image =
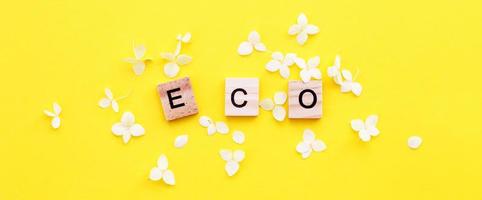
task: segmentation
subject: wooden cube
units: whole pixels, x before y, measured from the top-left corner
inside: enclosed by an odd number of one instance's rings
[[[259,113],[259,78],[226,78],[225,83],[225,116],[257,116]]]
[[[196,104],[191,85],[189,77],[185,77],[180,79],[164,83],[158,85],[157,89],[160,96],[165,118],[169,121],[188,116],[193,115],[198,113],[198,108]]]
[[[302,81],[289,81],[288,89],[289,89],[288,95],[289,113],[288,117],[292,119],[311,119],[320,118],[322,115],[322,85],[321,80],[315,80],[305,83]]]

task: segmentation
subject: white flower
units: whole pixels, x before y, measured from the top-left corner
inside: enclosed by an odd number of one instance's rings
[[[120,123],[115,123],[112,127],[112,131],[114,135],[118,136],[122,136],[124,143],[128,143],[129,139],[130,140],[131,136],[140,136],[144,135],[145,130],[144,129],[140,124],[135,123],[135,119],[134,115],[130,112],[124,112],[122,116],[121,121]]]
[[[181,135],[177,137],[176,138],[174,144],[175,147],[177,148],[181,148],[185,146],[187,144],[188,140],[188,135],[184,134],[185,135]]]
[[[360,95],[362,91],[362,87],[360,83],[356,82],[353,81],[352,75],[350,71],[346,70],[342,70],[342,75],[344,79],[344,80],[341,81],[341,92],[351,92],[357,96],[361,96]]]
[[[220,155],[222,159],[226,161],[225,170],[227,172],[228,176],[232,176],[237,173],[237,172],[239,169],[239,162],[240,162],[245,159],[245,155],[244,151],[240,150],[235,150],[235,151],[223,149],[221,150],[220,151]]]
[[[278,121],[282,121],[285,119],[286,113],[286,112],[283,106],[285,103],[287,98],[287,94],[284,92],[276,92],[274,96],[274,101],[271,99],[267,98],[261,101],[260,106],[263,109],[268,111],[272,110],[272,114],[274,118]]]
[[[209,117],[205,116],[201,116],[199,120],[200,125],[207,128],[208,135],[212,135],[216,132],[220,133],[221,134],[227,134],[229,131],[229,129],[226,123],[220,121],[216,122],[212,121]]]
[[[292,53],[287,53],[285,57],[281,52],[273,52],[272,55],[272,60],[267,63],[266,65],[266,69],[271,72],[274,72],[279,71],[280,75],[284,78],[286,79],[290,76],[290,71],[289,67],[294,64],[296,56],[296,54]]]
[[[145,69],[145,62],[151,60],[147,58],[144,58],[146,50],[145,46],[143,45],[137,45],[139,46],[135,46],[133,50],[134,50],[135,58],[127,58],[123,60],[133,65],[133,70],[136,75],[142,75]]]
[[[352,129],[358,132],[359,136],[359,137],[362,141],[366,142],[370,141],[371,137],[379,135],[379,131],[376,126],[378,121],[378,116],[376,115],[371,115],[369,116],[368,116],[365,122],[363,120],[359,119],[352,120],[351,123]]]
[[[248,41],[244,41],[239,45],[238,49],[238,53],[241,55],[249,55],[253,52],[253,48],[257,50],[258,51],[262,52],[266,51],[266,47],[261,41],[260,35],[255,31],[251,31],[248,37]]]
[[[112,106],[112,109],[116,112],[120,111],[119,110],[119,106],[116,100],[113,96],[112,92],[109,88],[105,88],[105,93],[106,97],[102,98],[98,103],[101,108],[106,108],[110,106]]]
[[[52,112],[48,110],[44,110],[44,112],[47,116],[52,118],[51,122],[51,126],[55,129],[59,128],[60,127],[60,123],[61,121],[59,116],[61,112],[61,108],[59,104],[55,102],[53,104],[53,112]]]
[[[334,65],[329,67],[327,71],[328,77],[333,78],[334,82],[339,85],[341,85],[342,81],[341,74],[341,57],[338,55],[337,55],[334,62]]]
[[[301,68],[300,75],[301,78],[305,83],[310,81],[311,79],[312,78],[317,79],[321,79],[321,70],[317,68],[318,64],[319,66],[320,60],[319,56],[316,56],[309,59],[308,62],[305,62],[305,60],[301,58],[296,58],[295,61],[297,65]]]
[[[161,58],[167,61],[167,62],[164,66],[164,71],[165,75],[171,78],[175,77],[179,72],[181,66],[185,65],[191,62],[192,58],[188,55],[180,54],[181,50],[181,44],[183,43],[187,43],[189,42],[191,38],[191,34],[190,33],[186,33],[183,37],[183,35],[179,35],[177,36],[178,44],[177,44],[175,52],[173,53],[168,52],[160,54]]]
[[[311,154],[312,151],[319,152],[323,151],[327,148],[326,147],[325,143],[321,140],[319,140],[315,139],[315,135],[313,131],[309,129],[305,129],[303,133],[303,141],[300,142],[296,147],[296,151],[301,154],[303,159],[304,159],[308,158]]]
[[[414,149],[418,149],[422,143],[422,141],[423,141],[421,137],[417,136],[412,136],[408,138],[407,145],[410,147],[408,148]]]
[[[235,143],[239,144],[243,144],[245,140],[245,136],[243,132],[241,131],[240,131],[237,130],[233,132],[233,134],[232,138]]]
[[[168,168],[168,161],[166,156],[165,155],[161,155],[158,160],[157,163],[157,167],[152,168],[149,175],[149,179],[153,181],[156,181],[163,180],[163,182],[169,185],[175,185],[175,177],[173,172],[169,169]]]
[[[292,25],[289,29],[288,34],[291,35],[297,35],[296,39],[297,39],[298,44],[303,45],[307,41],[308,37],[308,35],[314,35],[318,33],[320,29],[316,26],[311,24],[308,24],[308,22],[307,18],[304,13],[302,13],[298,16],[297,23],[297,24]]]

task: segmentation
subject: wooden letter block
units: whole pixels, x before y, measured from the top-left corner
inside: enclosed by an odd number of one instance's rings
[[[196,104],[191,85],[189,77],[185,77],[180,79],[164,83],[158,85],[157,89],[160,96],[165,118],[169,121],[180,118],[196,114],[198,113],[198,108]]]
[[[259,78],[226,78],[225,83],[225,116],[257,116],[259,113]]]
[[[288,97],[289,111],[289,118],[293,119],[300,118],[306,119],[308,118],[312,119],[316,118],[320,118],[322,114],[322,85],[321,80],[314,80],[307,83],[305,83],[302,81],[289,81],[288,89],[289,89]]]

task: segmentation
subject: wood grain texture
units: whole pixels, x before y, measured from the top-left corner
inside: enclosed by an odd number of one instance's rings
[[[289,111],[288,117],[291,119],[314,119],[321,118],[322,114],[322,85],[321,80],[315,80],[305,83],[301,81],[289,81],[288,90],[288,107]],[[313,101],[313,94],[309,92],[305,92],[302,96],[302,100],[306,105],[310,105],[314,102],[314,106],[310,108],[305,108],[301,105],[299,100],[301,92],[306,89],[311,89],[316,95],[316,102]]]
[[[185,77],[180,79],[164,83],[158,85],[157,90],[159,94],[163,109],[165,118],[169,121],[177,119],[196,114],[198,113],[198,108],[194,96],[192,89],[192,85],[191,85],[189,77]],[[184,104],[184,106],[172,108],[169,101],[167,91],[172,90],[178,88],[181,90],[171,93],[174,97],[180,96],[180,98],[172,100],[174,104]]]
[[[259,78],[226,78],[225,83],[225,116],[257,116],[259,113]],[[234,90],[241,88],[247,93],[245,94],[241,92],[236,92],[234,96],[234,100],[237,105],[241,104],[246,101],[246,105],[242,107],[237,107],[233,104],[231,100],[231,96]]]

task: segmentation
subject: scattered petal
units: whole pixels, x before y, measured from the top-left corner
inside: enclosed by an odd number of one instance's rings
[[[233,141],[238,144],[243,144],[245,140],[245,136],[243,132],[239,131],[234,131],[233,134]]]
[[[188,135],[181,135],[177,137],[176,137],[174,145],[177,148],[181,148],[185,146],[187,144],[188,140]]]
[[[418,149],[421,145],[423,141],[421,137],[417,136],[411,136],[408,138],[407,145],[410,147],[408,148],[414,149]]]
[[[275,106],[272,112],[273,112],[273,117],[278,121],[283,121],[285,119],[286,113],[285,109],[281,106]]]
[[[273,110],[274,106],[274,102],[270,99],[269,98],[262,100],[260,104],[260,107],[263,109],[268,111]]]

